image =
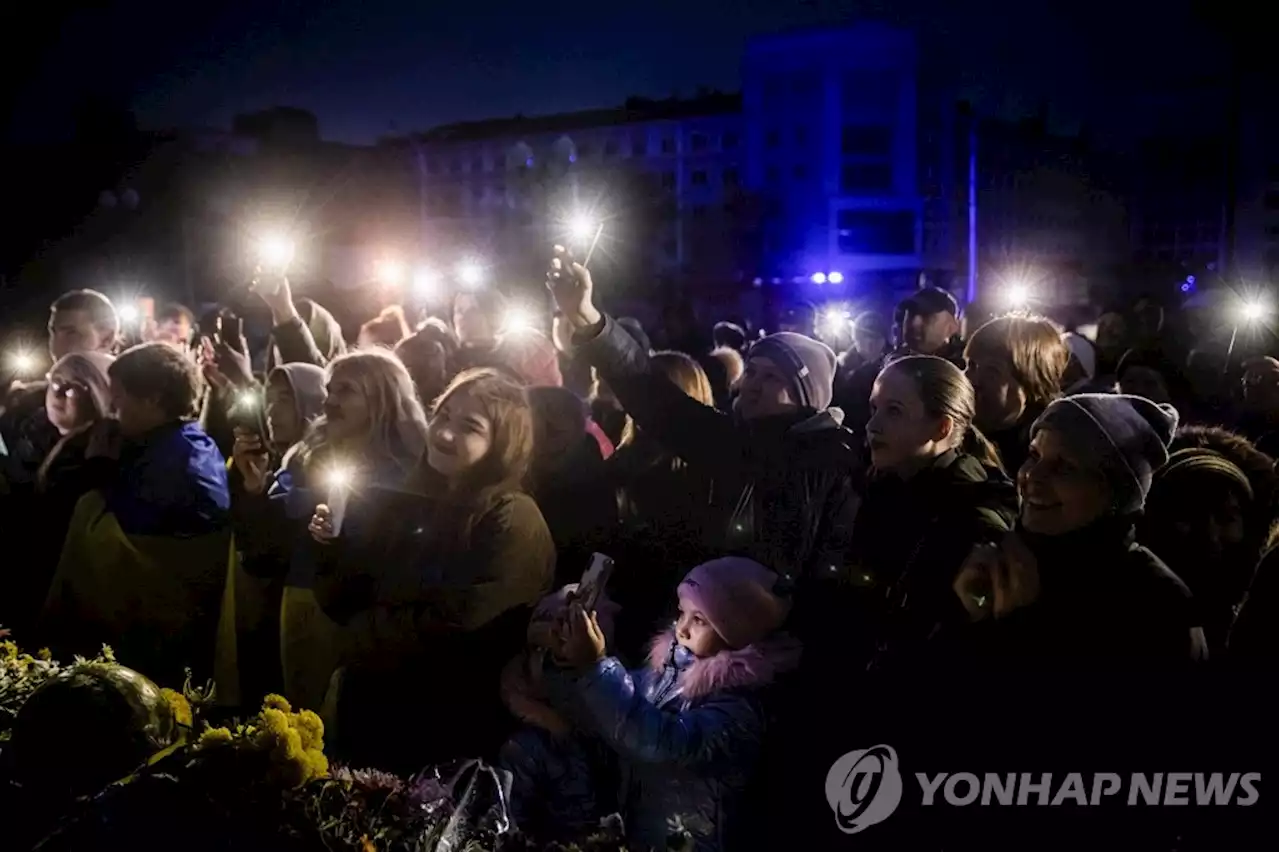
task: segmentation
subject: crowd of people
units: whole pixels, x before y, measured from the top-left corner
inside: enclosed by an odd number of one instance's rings
[[[826,769],[844,752],[885,741],[941,762],[974,738],[997,768],[1047,770],[1087,742],[1142,746],[1196,723],[1190,707],[1149,709],[1214,684],[1267,683],[1276,667],[1277,358],[1223,364],[1171,341],[1157,305],[1102,315],[1093,339],[1029,312],[967,317],[948,291],[925,287],[900,303],[891,318],[868,312],[847,322],[834,349],[803,305],[755,340],[733,321],[681,336],[602,311],[590,273],[559,248],[549,270],[549,332],[503,326],[504,298],[493,288],[458,291],[449,317],[413,321],[393,305],[346,338],[331,313],[271,274],[254,284],[272,319],[270,338],[254,348],[231,320],[201,336],[190,309],[163,308],[140,342],[121,351],[119,311],[102,293],[76,289],[52,302],[48,328],[51,365],[44,381],[13,384],[0,417],[5,564],[0,623],[19,644],[66,660],[111,646],[117,659],[160,684],[212,677],[223,713],[252,712],[270,694],[320,714],[329,758],[404,776],[460,758],[482,757],[509,774],[513,821],[526,836],[569,841],[620,813],[630,849],[663,849],[677,825],[700,851],[799,847],[792,820],[836,832],[821,788]],[[9,785],[80,776],[71,763],[108,761],[108,755],[27,746],[0,762]],[[615,565],[603,595],[587,608],[576,584],[596,552]],[[1032,741],[1051,746],[1043,765],[1010,764]],[[97,789],[64,785],[67,802]],[[650,332],[680,347],[656,350]]]

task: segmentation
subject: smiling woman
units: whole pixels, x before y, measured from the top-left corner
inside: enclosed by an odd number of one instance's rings
[[[521,490],[533,452],[533,421],[523,387],[493,370],[474,370],[460,374],[442,394],[430,427],[425,456],[410,487],[418,496],[393,495],[396,511],[351,511],[346,528],[321,552],[316,587],[317,600],[331,618],[344,625],[352,643],[350,661],[331,698],[337,709],[340,756],[374,765],[414,771],[431,762],[490,751],[505,728],[505,712],[492,689],[504,664],[521,648],[529,611],[551,585],[556,550],[537,504]],[[434,724],[419,726],[410,737],[376,722],[389,714],[421,712],[418,679],[399,676],[406,671],[428,671],[451,687],[450,701],[436,703]]]

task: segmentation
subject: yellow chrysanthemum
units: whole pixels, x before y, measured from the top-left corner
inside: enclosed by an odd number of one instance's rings
[[[326,757],[322,751],[315,749],[311,749],[306,752],[308,767],[308,772],[309,780],[323,778],[328,776],[329,768],[329,763]]]
[[[261,731],[274,737],[281,737],[290,730],[289,717],[282,711],[271,707],[263,710],[259,716]]]
[[[277,694],[269,694],[264,698],[263,705],[263,709],[274,709],[286,714],[292,712],[292,708],[289,702],[283,697]]]
[[[42,661],[48,662],[52,660],[52,654],[49,648],[42,648],[37,651],[37,658]]]
[[[323,749],[324,724],[317,714],[309,710],[304,710],[294,716],[292,719],[295,729],[300,733],[304,749]]]
[[[302,745],[299,733],[295,730],[290,729],[285,731],[273,748],[272,759],[281,762],[305,762],[305,750]]]
[[[194,725],[193,713],[189,701],[180,693],[172,689],[162,688],[161,693],[171,710],[175,722],[182,727],[190,728]]]
[[[17,660],[19,654],[19,650],[16,644],[10,640],[0,641],[0,659],[11,661]]]
[[[206,747],[227,744],[233,741],[233,737],[232,733],[227,727],[220,727],[216,728],[211,728],[203,732],[200,737],[198,743],[200,747]]]

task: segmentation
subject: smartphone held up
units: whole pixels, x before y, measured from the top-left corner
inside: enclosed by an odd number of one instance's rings
[[[583,575],[573,596],[573,602],[579,605],[588,613],[597,609],[614,568],[614,560],[609,556],[599,553],[593,553],[590,564]]]

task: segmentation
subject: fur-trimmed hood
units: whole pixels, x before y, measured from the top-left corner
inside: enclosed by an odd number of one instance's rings
[[[712,657],[700,659],[679,651],[673,629],[669,628],[656,636],[651,642],[648,660],[651,669],[660,672],[669,664],[680,668],[678,679],[681,696],[690,700],[705,697],[723,690],[759,688],[774,682],[777,676],[792,670],[798,666],[802,648],[800,641],[785,633],[776,633],[761,641],[737,650],[724,650]]]

